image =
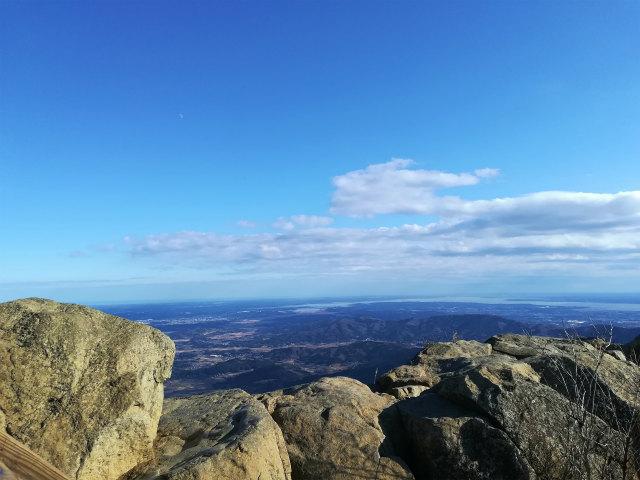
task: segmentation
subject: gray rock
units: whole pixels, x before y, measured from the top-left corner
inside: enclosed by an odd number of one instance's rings
[[[583,403],[589,412],[597,415],[614,428],[620,429],[620,421],[627,417],[632,417],[640,407],[640,367],[630,362],[622,361],[612,353],[616,352],[604,350],[605,343],[575,339],[561,339],[515,335],[494,337],[497,350],[505,350],[505,344],[520,346],[528,349],[523,361],[531,365],[540,376],[541,381],[574,402],[578,401],[580,397],[589,396],[589,401]]]
[[[487,421],[470,410],[459,407],[431,391],[418,397],[397,403],[410,450],[411,466],[418,478],[426,478],[456,480],[531,480],[537,477],[524,456],[505,432],[490,425]]]
[[[435,365],[419,364],[417,365],[403,365],[393,369],[377,378],[377,383],[382,391],[392,394],[393,389],[411,386],[422,386],[428,389],[440,381],[439,368]]]
[[[588,471],[600,472],[598,478],[617,479],[622,478],[619,462],[621,456],[622,440],[619,435],[596,416],[584,411],[578,411],[567,398],[548,386],[540,383],[540,377],[529,364],[509,357],[494,355],[472,363],[470,367],[445,378],[434,389],[442,396],[458,404],[479,412],[507,434],[521,450],[539,477],[556,480],[588,478]]]
[[[640,408],[640,367],[630,362],[622,362],[607,354],[599,352],[582,352],[577,356],[557,355],[531,357],[526,360],[540,375],[541,381],[569,399],[573,403],[583,406],[585,410],[600,417],[613,428],[623,431],[635,428],[637,413]]]

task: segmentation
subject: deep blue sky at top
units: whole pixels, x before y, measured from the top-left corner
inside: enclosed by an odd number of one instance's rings
[[[456,172],[491,166],[504,172],[497,181],[468,190],[468,198],[513,195],[543,190],[610,192],[637,189],[640,182],[640,2],[383,1],[217,2],[62,2],[4,1],[0,7],[0,282],[77,281],[123,276],[122,259],[99,258],[76,265],[68,253],[94,245],[120,242],[123,237],[189,230],[237,233],[236,221],[246,219],[267,224],[278,217],[300,213],[325,215],[329,209],[332,176],[398,157],[417,159],[421,167]],[[373,219],[337,218],[337,226],[377,226]]]

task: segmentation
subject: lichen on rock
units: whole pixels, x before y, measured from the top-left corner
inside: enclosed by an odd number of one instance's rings
[[[0,304],[0,390],[0,411],[4,413],[6,432],[22,442],[46,460],[77,480],[114,480],[150,457],[163,402],[163,382],[170,376],[175,349],[172,341],[158,330],[79,305],[64,304],[42,299],[26,299]]]

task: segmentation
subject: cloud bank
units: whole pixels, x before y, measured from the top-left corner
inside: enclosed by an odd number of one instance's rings
[[[231,271],[310,275],[406,274],[418,278],[439,276],[480,277],[490,275],[506,276],[526,274],[563,275],[600,275],[604,272],[626,275],[634,275],[640,263],[640,191],[605,193],[554,191],[535,192],[514,197],[469,200],[457,195],[448,195],[446,189],[474,186],[500,174],[493,168],[480,168],[472,172],[456,173],[418,169],[411,160],[395,159],[386,163],[376,164],[335,177],[330,212],[333,216],[299,215],[277,218],[271,231],[231,235],[190,231],[152,235],[127,241],[127,249],[134,257],[155,259],[166,264]],[[384,225],[388,214],[415,215],[415,223],[400,225]],[[359,217],[376,218],[381,225],[373,228],[357,227]],[[334,225],[334,217],[349,223],[348,227]]]

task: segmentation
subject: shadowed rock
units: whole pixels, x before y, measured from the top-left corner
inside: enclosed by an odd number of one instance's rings
[[[627,358],[632,361],[636,363],[640,363],[640,335],[633,340],[624,346],[624,352]]]
[[[583,412],[580,423],[573,414],[573,409],[568,399],[551,388],[540,383],[540,377],[529,364],[503,355],[494,355],[471,362],[469,367],[443,379],[435,388],[438,394],[460,405],[479,412],[507,434],[522,451],[538,475],[551,479],[587,478],[587,471],[600,472],[598,478],[611,479],[622,478],[619,465],[613,460],[622,447],[621,438],[600,419],[594,415]],[[592,435],[595,440],[586,458],[582,459],[585,434]],[[567,458],[581,460],[567,464]],[[584,428],[588,424],[588,433]]]
[[[521,360],[529,364],[540,376],[542,383],[549,386],[574,402],[585,394],[589,395],[590,401],[585,403],[585,408],[592,413],[597,415],[615,428],[619,428],[618,424],[621,418],[630,416],[640,408],[640,368],[635,364],[617,358],[609,352],[595,347],[592,343],[576,339],[558,339],[526,336],[522,335],[495,336],[490,341],[496,343],[496,350],[505,350],[504,343],[520,346],[529,354]],[[513,346],[506,349],[513,350]]]
[[[501,430],[492,426],[483,418],[478,416],[472,411],[459,407],[434,393],[428,392],[418,397],[397,403],[396,407],[399,411],[406,439],[409,445],[411,467],[419,478],[432,479],[467,480],[471,479],[512,480],[530,480],[536,477],[524,456],[509,437]]]

